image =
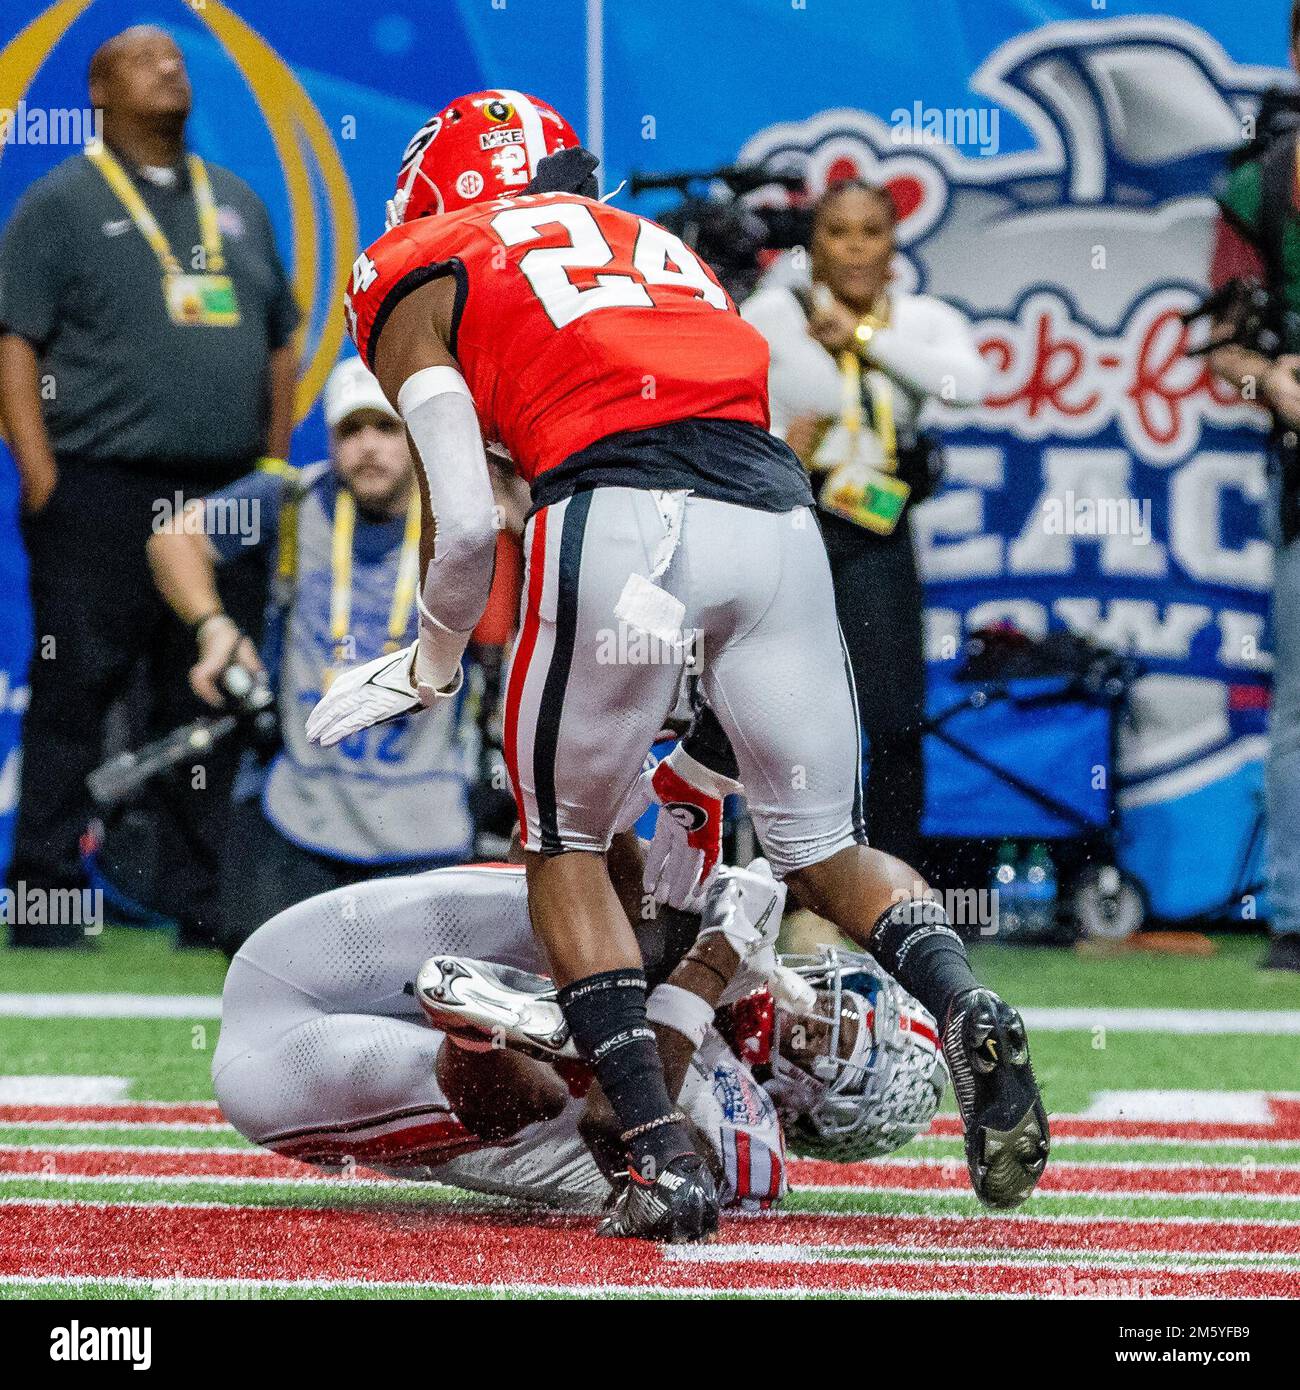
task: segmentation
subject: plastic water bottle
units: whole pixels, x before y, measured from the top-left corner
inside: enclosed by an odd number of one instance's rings
[[[1041,843],[1035,843],[1022,863],[1020,876],[1023,880],[1022,897],[1023,934],[1028,940],[1047,940],[1054,936],[1056,928],[1057,902],[1057,879],[1053,861],[1047,846]]]
[[[1013,841],[1004,840],[999,846],[992,884],[997,910],[997,937],[1002,940],[1016,940],[1023,934],[1023,914],[1021,906],[1024,884],[1020,871],[1018,849]]]

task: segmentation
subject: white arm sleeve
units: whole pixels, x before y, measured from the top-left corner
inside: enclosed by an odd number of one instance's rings
[[[398,394],[398,408],[418,452],[436,524],[435,553],[417,598],[420,618],[416,674],[419,683],[440,690],[455,679],[467,641],[486,606],[493,574],[496,540],[495,506],[480,429],[470,393],[462,375],[452,367],[425,368],[409,377]]]
[[[916,396],[933,397],[952,405],[972,405],[982,399],[987,381],[987,366],[977,350],[966,319],[949,305],[927,296],[913,296],[900,305],[896,323],[874,335],[868,351],[869,359]]]
[[[756,292],[741,307],[741,315],[767,339],[770,348],[769,399],[772,433],[784,439],[791,422],[800,415],[811,414],[823,417],[839,417],[842,387],[838,366],[832,356],[808,335],[806,318],[795,296],[786,289],[773,288]]]

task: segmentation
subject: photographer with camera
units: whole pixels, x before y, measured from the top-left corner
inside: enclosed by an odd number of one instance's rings
[[[811,241],[812,283],[763,286],[741,307],[741,314],[764,334],[771,348],[770,399],[773,432],[785,438],[812,474],[832,572],[837,606],[870,750],[866,808],[870,843],[912,864],[919,862],[923,798],[922,725],[924,706],[923,595],[914,552],[909,510],[938,484],[939,448],[919,427],[920,412],[929,398],[963,405],[981,398],[986,371],[963,316],[939,300],[890,288],[897,211],[887,191],[854,179],[830,185],[815,206]]]
[[[161,595],[195,634],[199,655],[189,674],[193,690],[208,704],[246,719],[273,698],[281,745],[265,769],[247,760],[238,784],[221,870],[221,944],[232,953],[262,921],[306,897],[381,874],[410,872],[462,861],[473,847],[467,792],[477,769],[476,737],[462,717],[463,700],[444,701],[434,710],[367,730],[325,750],[306,741],[303,722],[338,669],[408,646],[415,636],[420,511],[404,425],[359,358],[337,365],[325,387],[324,414],[330,433],[331,459],[297,472],[257,473],[196,503],[148,542],[149,560]],[[252,547],[269,565],[272,595],[261,654],[221,608],[215,570]]]
[[[1275,544],[1272,622],[1275,660],[1266,789],[1271,912],[1269,949],[1261,965],[1265,971],[1300,972],[1300,843],[1293,830],[1300,818],[1300,191],[1297,184],[1298,123],[1293,95],[1290,101],[1269,101],[1261,112],[1256,138],[1236,163],[1221,194],[1210,280],[1222,303],[1212,338],[1221,344],[1209,354],[1214,372],[1247,399],[1269,410],[1271,417],[1271,498],[1267,525]],[[1295,0],[1290,21],[1291,65],[1300,71],[1300,0]]]

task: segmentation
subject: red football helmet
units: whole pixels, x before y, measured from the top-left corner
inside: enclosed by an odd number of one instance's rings
[[[389,228],[422,216],[447,213],[485,200],[521,192],[533,177],[540,161],[546,156],[581,143],[571,125],[548,104],[512,89],[482,91],[459,98],[425,123],[411,139],[403,155],[394,198],[388,204]]]

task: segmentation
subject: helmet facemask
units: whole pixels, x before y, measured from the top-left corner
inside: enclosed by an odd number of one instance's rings
[[[929,1016],[865,954],[824,946],[816,956],[783,956],[782,963],[796,971],[819,992],[816,1013],[802,1016],[778,1008],[770,1060],[772,1075],[767,1085],[787,1126],[795,1150],[840,1161],[878,1156],[896,1150],[928,1126],[946,1087],[947,1074],[934,1042],[933,1020],[923,1034],[911,1026]]]

